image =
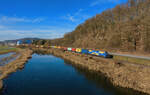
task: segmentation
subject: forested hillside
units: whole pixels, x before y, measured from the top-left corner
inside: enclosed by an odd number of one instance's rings
[[[78,26],[77,27],[74,31],[67,34],[65,34],[64,38],[52,40],[51,39],[50,44],[54,45],[69,46],[75,47],[92,48],[97,48],[114,49],[130,51],[146,51],[146,52],[150,51],[150,0],[130,0],[125,4],[119,5],[112,9],[107,10],[86,21],[82,24]]]

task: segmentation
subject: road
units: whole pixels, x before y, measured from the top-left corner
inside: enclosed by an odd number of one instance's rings
[[[112,55],[122,56],[135,58],[143,59],[150,60],[150,57],[143,56],[139,56],[127,54],[123,54],[113,53],[108,53]]]

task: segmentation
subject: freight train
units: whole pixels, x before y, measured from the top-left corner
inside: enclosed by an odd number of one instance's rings
[[[109,52],[97,50],[90,49],[76,48],[67,47],[53,46],[49,46],[52,48],[63,49],[61,50],[67,51],[74,52],[78,53],[91,55],[104,57],[105,58],[112,58],[113,56],[108,53]]]

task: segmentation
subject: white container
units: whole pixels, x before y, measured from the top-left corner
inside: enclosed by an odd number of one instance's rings
[[[68,51],[72,51],[72,48],[67,48]]]

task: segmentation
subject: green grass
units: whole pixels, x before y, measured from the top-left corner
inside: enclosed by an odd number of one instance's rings
[[[119,61],[125,61],[126,62],[139,64],[146,65],[150,65],[149,62],[150,64],[150,60],[143,59],[137,58],[128,57],[122,56],[114,56],[113,59]]]
[[[13,52],[17,51],[17,48],[13,47],[1,46],[0,47],[0,54],[9,53],[9,52]]]

